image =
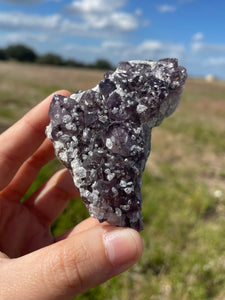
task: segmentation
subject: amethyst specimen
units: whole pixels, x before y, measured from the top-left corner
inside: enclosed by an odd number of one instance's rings
[[[49,114],[51,121],[46,130],[47,135],[53,142],[56,154],[61,161],[71,172],[76,186],[80,191],[81,197],[89,211],[90,215],[102,222],[106,220],[112,225],[132,227],[138,231],[143,230],[142,214],[141,210],[142,198],[141,193],[142,175],[150,150],[151,128],[160,125],[163,119],[173,113],[179,102],[187,75],[185,68],[178,66],[177,59],[162,59],[157,62],[149,61],[140,61],[120,62],[115,72],[110,71],[105,74],[103,79],[95,88],[85,91],[79,91],[68,98],[60,95],[55,95],[50,106]]]

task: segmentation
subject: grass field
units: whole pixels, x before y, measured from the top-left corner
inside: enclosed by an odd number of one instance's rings
[[[152,141],[152,151],[143,176],[143,209],[145,228],[141,234],[143,238],[145,247],[143,257],[132,269],[100,286],[79,296],[75,299],[134,300],[177,300],[212,299],[221,300],[225,298],[225,154],[225,82],[212,82],[208,83],[201,79],[188,79],[180,105],[175,114],[169,118],[159,127],[153,130]],[[102,77],[103,73],[99,71],[74,69],[10,63],[0,63],[0,131],[4,130],[47,95],[58,89],[66,89],[73,91],[93,87]],[[58,234],[74,225],[89,215],[80,200],[72,200],[66,210],[53,225],[52,229],[54,234]],[[61,165],[54,160],[42,169],[39,176],[29,192],[33,190]]]

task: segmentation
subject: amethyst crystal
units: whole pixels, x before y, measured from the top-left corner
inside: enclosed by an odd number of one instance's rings
[[[110,71],[105,74],[103,79],[95,88],[85,91],[79,91],[73,94],[68,98],[61,95],[55,95],[50,106],[49,114],[51,121],[46,130],[47,135],[53,142],[56,154],[61,161],[71,172],[76,186],[79,190],[83,201],[88,209],[91,216],[96,218],[101,222],[107,220],[110,224],[120,226],[129,226],[139,231],[143,229],[141,206],[142,202],[141,190],[142,174],[145,164],[150,152],[151,127],[160,125],[164,118],[173,113],[179,102],[187,75],[185,68],[178,66],[177,59],[162,59],[157,62],[149,61],[138,61],[120,62],[115,72]]]

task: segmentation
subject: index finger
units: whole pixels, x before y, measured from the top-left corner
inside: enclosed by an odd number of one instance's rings
[[[0,137],[0,181],[0,190],[4,188],[11,180],[16,173],[19,168],[22,164],[41,144],[45,138],[45,128],[49,122],[48,111],[50,103],[54,94],[60,94],[68,97],[71,94],[65,90],[61,90],[54,93],[49,96],[25,115],[24,117],[3,133]]]

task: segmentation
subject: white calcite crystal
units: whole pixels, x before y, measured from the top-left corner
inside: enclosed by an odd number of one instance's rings
[[[142,175],[150,150],[151,128],[160,125],[164,118],[173,113],[179,102],[187,75],[185,68],[178,65],[177,59],[162,59],[157,62],[149,61],[138,61],[120,62],[115,72],[110,71],[105,74],[103,79],[95,88],[85,91],[80,91],[69,96],[55,95],[51,103],[49,114],[51,121],[46,130],[47,136],[52,140],[57,156],[70,171],[73,177],[75,185],[80,191],[81,196],[90,214],[101,222],[106,221],[113,225],[130,227],[139,231],[143,229],[142,213],[141,209],[142,201],[141,191]]]

